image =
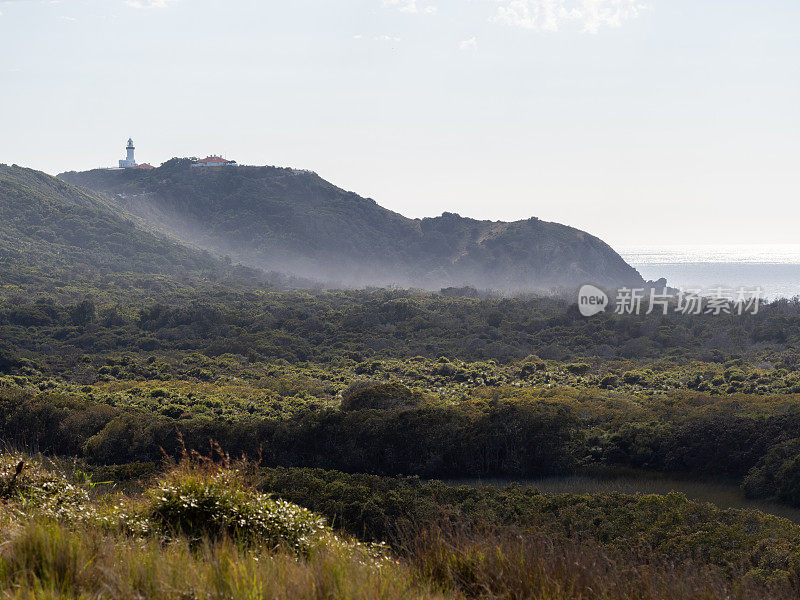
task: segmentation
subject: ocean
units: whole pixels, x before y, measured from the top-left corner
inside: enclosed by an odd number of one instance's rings
[[[800,297],[800,244],[770,245],[683,245],[652,247],[648,246],[637,246],[623,247],[618,250],[625,260],[639,271],[646,280],[656,280],[663,277],[667,279],[669,286],[684,289],[714,290],[720,287],[731,288],[761,288],[764,298],[771,299]]]

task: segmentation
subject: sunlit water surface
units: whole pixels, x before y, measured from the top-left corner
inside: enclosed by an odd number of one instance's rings
[[[753,288],[761,287],[764,297],[771,299],[800,297],[800,244],[769,245],[684,245],[653,247],[647,246],[631,246],[618,249],[624,259],[638,270],[646,280],[656,280],[663,277],[667,279],[669,285],[676,288],[711,290],[722,287],[735,289],[741,287]]]

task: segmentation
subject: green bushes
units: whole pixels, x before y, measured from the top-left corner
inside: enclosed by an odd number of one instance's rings
[[[549,495],[526,486],[489,487],[448,486],[438,482],[423,482],[414,478],[390,478],[348,474],[308,469],[266,469],[261,476],[260,489],[275,493],[327,516],[330,521],[350,532],[368,539],[387,538],[402,548],[410,528],[415,532],[441,527],[469,533],[476,538],[491,536],[491,532],[504,531],[519,537],[531,532],[547,538],[551,544],[561,545],[569,540],[600,544],[606,551],[651,553],[661,560],[677,564],[695,559],[731,572],[742,569],[754,578],[800,576],[800,527],[782,519],[753,511],[720,509],[712,505],[690,502],[682,495],[573,494]]]
[[[0,369],[13,368],[19,351],[32,351],[53,359],[77,347],[84,352],[178,350],[216,356],[229,352],[248,357],[301,361],[332,362],[345,357],[367,364],[378,358],[424,356],[433,360],[443,355],[460,360],[494,359],[504,363],[534,355],[564,360],[582,371],[596,357],[657,361],[667,354],[680,360],[691,359],[720,363],[733,356],[762,355],[765,342],[789,356],[800,338],[800,310],[796,304],[777,302],[751,317],[695,315],[646,316],[631,318],[602,315],[586,321],[565,301],[548,298],[500,299],[491,297],[479,300],[405,290],[255,293],[245,284],[227,287],[197,281],[195,291],[168,277],[158,281],[121,275],[93,286],[85,282],[80,286],[67,279],[46,287],[42,294],[28,294],[20,286],[14,299],[0,302],[0,336],[8,347]],[[729,381],[719,372],[719,381],[742,383],[750,373],[740,365],[727,367]],[[67,294],[106,299],[65,304],[58,295]],[[200,369],[195,373],[200,380],[209,375]],[[112,284],[127,281],[128,291]],[[452,367],[443,367],[444,374],[453,373]],[[707,350],[712,342],[719,350]]]
[[[495,508],[476,502],[461,503],[465,496],[478,497],[474,490],[447,486],[439,482],[425,482],[415,477],[392,478],[305,468],[269,468],[260,470],[256,483],[258,489],[297,503],[323,515],[337,527],[368,541],[385,540],[396,540],[399,532],[397,527],[412,522],[421,528],[434,523],[442,523],[452,519],[461,522],[475,522],[479,519],[487,523],[493,522]],[[481,514],[473,513],[471,507],[480,505]]]
[[[775,444],[796,437],[800,419],[792,400],[741,397],[735,402],[696,393],[680,393],[661,399],[623,400],[614,392],[602,392],[608,396],[584,396],[565,390],[546,393],[512,387],[476,390],[459,401],[437,404],[435,398],[420,405],[405,406],[402,401],[417,402],[421,395],[399,384],[370,384],[351,393],[343,410],[317,406],[283,413],[278,398],[268,400],[276,408],[276,417],[262,417],[255,411],[241,411],[237,417],[224,414],[225,399],[212,396],[203,400],[208,412],[193,416],[190,408],[196,397],[173,392],[148,409],[151,393],[145,388],[128,388],[133,406],[111,406],[93,399],[95,391],[81,396],[0,386],[0,436],[8,443],[61,455],[82,456],[94,464],[118,464],[157,461],[181,453],[181,437],[189,450],[206,451],[213,439],[235,455],[260,456],[266,465],[303,466],[378,474],[415,474],[427,477],[528,477],[569,472],[588,465],[620,466],[740,480],[758,465]],[[792,493],[773,489],[772,494],[794,504]],[[765,468],[776,477],[784,471],[770,462]],[[359,409],[355,406],[383,406],[385,410]]]
[[[214,420],[209,418],[175,419],[142,411],[75,401],[54,395],[0,394],[0,436],[21,445],[28,444],[45,452],[82,456],[97,464],[158,461],[165,455],[177,456],[184,442],[189,450],[207,451],[210,440],[215,440],[234,455],[260,456],[267,464],[291,466],[303,465],[352,471],[389,474],[412,473],[428,476],[532,476],[561,472],[574,466],[577,422],[573,411],[566,407],[547,403],[501,401],[491,406],[423,407],[401,411],[348,411],[330,410],[305,413],[285,419],[247,418],[236,420]]]
[[[618,383],[618,377],[613,374],[607,374],[601,378],[599,383],[600,387],[606,389],[616,387]]]
[[[743,481],[743,487],[748,497],[761,498],[768,498],[773,497],[794,506],[800,506],[800,438],[794,438],[787,441],[774,445],[767,453],[757,466],[753,467]]]
[[[584,375],[591,370],[591,366],[587,364],[583,363],[574,363],[565,365],[565,370],[575,375]]]
[[[654,376],[653,370],[647,369],[645,370],[637,370],[627,371],[623,373],[622,378],[623,383],[631,385],[647,385],[651,384]]]
[[[421,394],[412,392],[408,387],[395,383],[388,384],[375,384],[346,390],[343,394],[341,408],[348,411],[376,409],[380,410],[405,410],[414,408],[420,404]]]
[[[256,543],[269,548],[286,548],[300,554],[307,554],[326,527],[323,520],[306,509],[256,492],[247,486],[241,473],[233,468],[219,468],[211,464],[201,465],[184,462],[182,466],[172,471],[148,491],[148,499],[140,515],[155,527],[169,534],[181,534],[193,540],[231,538],[241,542]]]

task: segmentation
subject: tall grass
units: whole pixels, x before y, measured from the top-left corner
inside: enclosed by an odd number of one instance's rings
[[[69,529],[56,523],[30,523],[4,535],[0,555],[0,594],[4,598],[132,598],[162,600],[194,598],[249,600],[257,598],[361,599],[443,598],[413,579],[407,567],[399,564],[384,564],[379,568],[340,548],[324,549],[305,559],[299,559],[290,552],[255,548],[247,549],[230,540],[208,541],[196,548],[186,538],[163,543],[157,539],[141,540],[105,534],[92,528]]]
[[[626,599],[649,600],[788,600],[800,597],[800,586],[794,581],[784,579],[780,581],[757,580],[746,573],[746,566],[732,573],[699,561],[685,561],[678,564],[666,563],[655,554],[646,551],[613,553],[589,540],[555,543],[549,538],[507,530],[475,532],[450,528],[417,531],[412,528],[407,530],[402,548],[420,579],[437,585],[440,590],[461,594],[468,598],[486,598],[556,600],[615,600]]]
[[[95,528],[70,528],[57,523],[32,523],[4,531],[0,551],[0,596],[4,598],[104,598],[169,600],[200,599],[254,600],[263,598],[344,599],[421,599],[492,598],[552,600],[714,600],[789,599],[798,597],[798,587],[732,578],[721,571],[699,563],[662,564],[646,554],[610,555],[598,546],[583,542],[556,544],[545,538],[487,532],[478,535],[438,529],[410,531],[404,547],[406,561],[385,563],[378,567],[339,547],[325,548],[303,559],[290,552],[245,547],[229,539],[203,542],[199,547],[186,538],[164,542],[154,538],[144,540],[103,532]]]

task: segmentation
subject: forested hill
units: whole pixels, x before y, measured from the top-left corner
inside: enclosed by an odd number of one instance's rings
[[[90,282],[95,285],[103,278],[118,289],[131,285],[150,285],[159,277],[167,276],[173,282],[187,277],[221,279],[229,276],[233,269],[208,253],[189,248],[177,242],[168,240],[162,233],[148,230],[148,226],[101,197],[77,188],[47,174],[18,166],[0,165],[0,283],[4,286],[23,286],[29,290],[45,287],[51,291],[56,280],[60,287]],[[150,283],[142,283],[151,275]]]
[[[609,286],[642,284],[641,276],[604,242],[582,231],[534,218],[510,223],[475,220],[448,213],[436,218],[410,219],[379,206],[376,202],[342,190],[311,172],[271,167],[192,168],[189,159],[173,159],[153,171],[125,170],[97,170],[59,175],[65,181],[105,194],[108,200],[182,240],[250,266],[350,285],[387,285],[414,286],[432,289],[467,284],[482,288],[514,291],[578,285],[588,282]]]

